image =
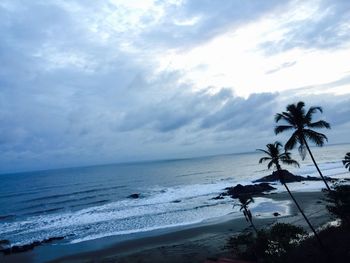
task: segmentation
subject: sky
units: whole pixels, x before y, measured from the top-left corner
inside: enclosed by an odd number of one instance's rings
[[[107,0],[103,1],[87,0],[0,0],[0,173],[110,163],[160,159],[183,158],[207,155],[252,151],[276,140],[284,141],[287,135],[274,136],[274,114],[283,111],[288,104],[303,100],[307,106],[323,106],[324,114],[315,116],[315,120],[321,118],[331,123],[333,129],[324,131],[331,144],[350,142],[350,1],[346,0],[246,0]]]

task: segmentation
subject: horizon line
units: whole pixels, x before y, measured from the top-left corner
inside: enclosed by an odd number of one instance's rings
[[[7,175],[20,174],[40,172],[56,171],[63,170],[67,170],[81,168],[88,168],[104,166],[122,165],[133,164],[139,164],[159,162],[181,161],[197,159],[214,157],[219,156],[224,156],[244,154],[256,153],[256,148],[253,152],[252,150],[240,152],[223,153],[215,154],[201,155],[192,157],[176,158],[153,159],[140,160],[130,161],[122,161],[118,162],[118,161],[111,163],[106,163],[86,165],[76,166],[69,166],[57,168],[39,169],[27,170],[11,172],[0,172],[0,176]],[[350,144],[350,142],[344,142],[338,143],[328,144],[322,147],[341,145],[345,145]],[[314,145],[310,147],[319,147]]]

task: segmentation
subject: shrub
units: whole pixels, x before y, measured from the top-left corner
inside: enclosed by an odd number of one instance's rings
[[[326,198],[329,203],[329,205],[327,205],[327,208],[331,214],[340,219],[341,219],[342,223],[348,224],[349,226],[350,218],[350,185],[336,185],[333,191],[328,193]]]
[[[283,258],[287,252],[298,245],[301,238],[306,235],[306,231],[301,227],[283,223],[277,223],[269,229],[259,231],[256,237],[251,233],[247,234],[243,233],[237,236],[230,238],[228,244],[235,254],[241,258],[246,259],[255,259],[263,260],[263,262],[283,262]]]

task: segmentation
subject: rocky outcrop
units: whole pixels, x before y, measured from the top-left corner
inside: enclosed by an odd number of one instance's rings
[[[0,252],[1,252],[6,255],[10,254],[19,253],[31,250],[35,248],[37,246],[55,241],[61,240],[65,238],[63,237],[50,237],[52,238],[45,239],[41,241],[35,241],[29,244],[24,245],[12,246],[11,246],[9,241],[7,240],[0,240]]]
[[[0,251],[2,251],[10,247],[10,241],[8,240],[0,240]]]
[[[309,176],[305,177],[297,175],[293,175],[293,174],[286,170],[281,170],[279,171],[275,171],[270,175],[263,177],[257,180],[253,181],[254,183],[261,182],[273,182],[280,181],[279,173],[282,173],[285,183],[295,182],[310,181],[318,181],[323,180],[319,177],[315,177]],[[328,177],[326,177],[326,180],[333,180],[332,178]]]
[[[244,185],[239,184],[233,187],[229,187],[225,189],[227,191],[212,199],[216,199],[215,200],[224,198],[224,196],[229,196],[233,198],[237,198],[244,195],[247,196],[247,195],[252,196],[256,196],[263,195],[265,191],[266,192],[277,189],[266,183],[262,183],[258,184],[248,185],[242,186]]]
[[[139,193],[135,193],[130,195],[129,194],[128,198],[136,199],[140,197],[140,194]]]

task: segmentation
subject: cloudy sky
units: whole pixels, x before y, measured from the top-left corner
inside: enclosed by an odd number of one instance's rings
[[[273,115],[289,104],[303,99],[309,105],[322,105],[325,113],[321,117],[332,123],[332,130],[326,132],[330,143],[350,142],[350,0],[293,0],[289,1],[269,0],[107,0],[103,1],[89,0],[0,0],[0,151],[0,172],[6,172],[142,160],[187,157],[225,153],[251,151],[275,140]]]

